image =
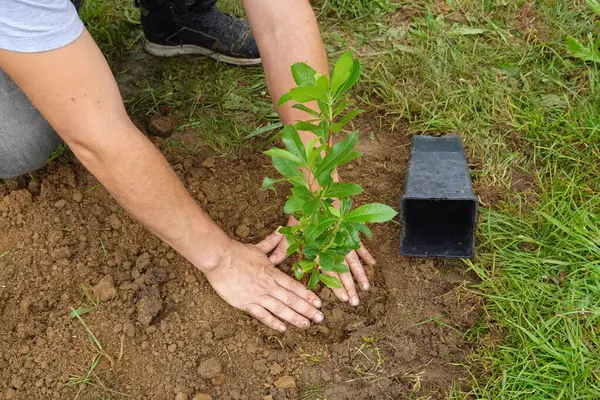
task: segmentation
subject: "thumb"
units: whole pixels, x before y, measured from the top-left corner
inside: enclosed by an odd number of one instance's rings
[[[283,238],[278,245],[269,258],[270,261],[275,265],[277,265],[283,262],[288,256],[287,254],[287,250],[289,246],[287,239],[287,238],[283,237]]]
[[[276,230],[259,243],[254,246],[266,254],[276,248],[281,242],[284,237],[279,231],[280,226]]]

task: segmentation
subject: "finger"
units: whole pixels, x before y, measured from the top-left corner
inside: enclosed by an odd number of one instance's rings
[[[362,264],[359,259],[357,254],[353,251],[354,252],[349,253],[346,258],[346,262],[350,268],[352,273],[356,279],[360,287],[364,290],[368,290],[370,286],[368,279],[365,272]]]
[[[288,257],[287,252],[287,250],[289,246],[287,239],[288,238],[283,237],[277,247],[269,257],[269,261],[275,265],[277,265],[283,262]]]
[[[324,315],[318,311],[316,307],[308,302],[298,295],[291,291],[279,286],[272,292],[272,296],[279,300],[292,309],[301,315],[319,323],[324,320]]]
[[[273,329],[277,330],[281,332],[286,332],[287,328],[284,323],[276,318],[269,312],[264,308],[258,305],[250,305],[245,311],[252,315],[258,320],[265,325]]]
[[[303,284],[278,270],[277,270],[273,277],[278,285],[287,290],[295,294],[309,303],[313,305],[318,308],[321,308],[322,303],[318,296],[313,292],[307,289]]]
[[[363,261],[365,261],[368,265],[373,266],[376,264],[376,260],[374,258],[362,243],[361,242],[361,247],[356,251],[357,253]]]
[[[343,287],[341,288],[331,288],[331,289],[333,293],[339,300],[343,302],[347,302],[349,299],[348,295],[345,289]],[[323,271],[322,273],[329,275],[338,279],[340,279],[339,275],[337,273],[333,272]]]
[[[273,250],[279,245],[284,237],[279,231],[278,227],[274,232],[265,238],[264,240],[254,246],[266,254]]]
[[[347,273],[343,273],[339,274],[340,280],[349,297],[349,301],[348,301],[351,306],[358,306],[360,302],[355,286],[354,280],[351,273],[349,272]]]
[[[266,296],[261,300],[260,304],[269,311],[283,320],[292,324],[300,328],[307,329],[310,325],[310,321],[297,313],[281,301],[272,296]]]

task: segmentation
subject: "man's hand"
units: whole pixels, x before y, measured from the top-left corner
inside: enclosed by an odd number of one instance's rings
[[[317,308],[321,306],[321,302],[315,294],[307,289],[299,282],[274,267],[266,255],[276,247],[281,241],[282,235],[275,232],[257,245],[246,245],[232,240],[228,249],[227,254],[216,267],[204,272],[208,280],[219,295],[232,306],[252,315],[266,325],[282,332],[286,332],[286,327],[282,320],[301,328],[307,328],[310,324],[310,320],[317,322],[323,322],[324,316]]]
[[[332,289],[332,291],[337,298],[344,302],[348,301],[351,306],[358,306],[360,301],[357,292],[353,276],[357,281],[360,287],[365,291],[369,289],[370,285],[364,270],[361,260],[369,265],[373,266],[377,263],[374,258],[362,244],[359,250],[350,252],[346,258],[345,264],[347,264],[351,272],[340,274],[331,272],[327,274],[338,278],[341,282],[344,288]],[[277,246],[268,259],[275,265],[282,263],[287,257],[287,249],[289,246],[286,238],[283,236]],[[290,217],[287,225],[293,225],[298,224],[296,218]]]

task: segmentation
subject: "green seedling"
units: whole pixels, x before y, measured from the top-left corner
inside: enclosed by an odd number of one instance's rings
[[[345,134],[344,127],[363,111],[355,109],[345,112],[351,105],[348,93],[360,76],[360,63],[347,52],[340,57],[330,77],[318,73],[306,63],[295,63],[291,69],[296,86],[280,98],[279,105],[294,100],[294,108],[304,111],[314,119],[307,121],[300,121],[293,125],[286,125],[283,129],[282,137],[285,149],[273,148],[264,153],[271,157],[275,169],[284,176],[280,179],[265,178],[261,189],[274,189],[273,185],[285,181],[293,186],[284,207],[284,212],[300,221],[297,225],[281,228],[279,232],[286,236],[289,243],[288,255],[299,253],[300,259],[293,268],[296,278],[302,280],[305,276],[309,277],[307,287],[312,290],[320,281],[331,288],[341,288],[341,281],[326,273],[342,273],[350,271],[343,261],[350,251],[360,248],[360,232],[370,238],[372,233],[365,223],[389,221],[396,216],[397,212],[387,205],[376,203],[368,204],[352,209],[351,197],[361,193],[364,189],[358,184],[337,182],[333,175],[337,168],[361,156],[355,149],[358,139],[358,131]],[[311,132],[315,137],[306,143],[302,142],[298,131]],[[334,144],[335,135],[344,137]],[[310,108],[314,104],[319,107]]]

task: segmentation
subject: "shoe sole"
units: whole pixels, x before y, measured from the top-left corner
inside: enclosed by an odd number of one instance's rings
[[[181,55],[201,55],[206,56],[220,62],[241,66],[249,66],[261,64],[261,58],[237,58],[221,54],[209,49],[194,45],[169,46],[156,44],[145,39],[145,50],[152,55],[160,57],[171,57]]]

